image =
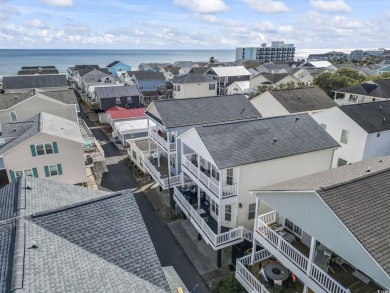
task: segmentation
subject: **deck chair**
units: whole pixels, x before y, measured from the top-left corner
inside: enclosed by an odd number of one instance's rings
[[[334,273],[333,269],[329,266],[329,263],[332,255],[332,251],[330,250],[325,246],[321,244],[317,247],[316,255],[315,256],[314,263],[324,270],[326,272],[328,272],[328,268],[329,269]]]

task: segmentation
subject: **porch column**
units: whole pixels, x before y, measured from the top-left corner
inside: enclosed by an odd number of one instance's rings
[[[217,250],[217,267],[220,268],[221,266],[221,249]]]
[[[201,207],[201,200],[200,196],[201,198],[201,193],[200,186],[198,186],[197,191],[198,205],[198,209],[202,208]]]
[[[260,207],[260,201],[258,197],[256,195],[256,203],[255,216],[254,223],[253,228],[254,226],[254,232],[257,228],[258,214],[258,211]],[[251,263],[252,267],[254,264],[254,255],[256,251],[256,241],[254,237],[253,238],[252,252]]]
[[[197,160],[198,168],[198,172],[197,177],[200,178],[200,156],[201,155],[197,154]]]
[[[218,205],[218,234],[221,234],[221,230],[222,214],[222,206],[220,205]]]
[[[181,186],[184,187],[184,174],[182,171],[180,175],[181,182]]]
[[[160,167],[160,153],[158,144],[156,144],[157,146],[157,159],[158,167]]]
[[[219,176],[220,174],[219,179],[219,192],[218,196],[221,200],[222,198],[222,193],[223,195],[222,187],[223,179],[222,175],[223,177],[223,172],[221,171],[219,171]]]
[[[308,289],[309,289],[306,284],[304,284],[303,293],[308,293],[309,292]]]
[[[306,271],[307,275],[311,275],[310,274],[311,265],[314,259],[315,254],[316,242],[315,238],[313,237],[311,237],[311,242],[309,256],[308,262],[308,266]]]
[[[150,157],[151,152],[150,139],[148,134],[148,143],[149,155]],[[149,127],[150,127],[149,123],[149,119],[147,115],[147,119],[148,133],[150,129]]]

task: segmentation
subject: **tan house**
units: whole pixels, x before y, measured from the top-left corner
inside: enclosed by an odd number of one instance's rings
[[[0,170],[7,173],[8,181],[12,181],[23,174],[30,176],[49,179],[71,184],[80,184],[86,182],[86,176],[84,152],[84,140],[79,128],[78,123],[43,112],[33,117],[30,121],[2,124],[2,134],[0,138]]]
[[[287,73],[262,73],[250,79],[249,83],[249,88],[251,92],[256,92],[258,91],[258,87],[264,86],[268,86],[274,88],[276,88],[283,84],[286,86],[287,84],[292,82],[296,84],[301,81],[300,80]]]

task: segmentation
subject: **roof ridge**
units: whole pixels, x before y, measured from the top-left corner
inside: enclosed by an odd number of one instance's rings
[[[87,205],[93,203],[105,200],[109,198],[111,198],[126,194],[126,193],[131,192],[128,188],[127,190],[125,190],[114,192],[107,194],[95,198],[84,200],[86,201],[81,201],[67,205],[49,210],[38,212],[27,216],[26,218],[35,218],[44,216],[57,213],[75,208]]]
[[[207,99],[212,98],[223,98],[225,99],[230,97],[245,96],[244,94],[235,94],[235,95],[217,96],[198,97],[193,98],[175,99],[166,99],[153,101],[153,103],[158,102],[166,102],[170,101],[171,102],[175,102],[191,100]]]
[[[390,167],[384,169],[373,172],[367,171],[371,169],[366,170],[366,174],[361,175],[352,179],[346,180],[346,181],[317,188],[316,191],[328,191],[335,188],[342,186],[359,181],[370,177],[375,176],[380,174],[385,173],[390,171]],[[379,161],[382,162],[382,160]]]

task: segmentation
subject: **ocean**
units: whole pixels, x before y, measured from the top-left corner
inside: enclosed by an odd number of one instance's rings
[[[97,50],[87,49],[83,50],[75,49],[0,49],[0,76],[11,75],[16,75],[18,70],[23,66],[38,66],[52,65],[56,66],[60,73],[66,73],[68,67],[78,64],[96,64],[103,67],[114,61],[118,60],[130,65],[135,71],[140,63],[150,63],[154,62],[161,63],[172,63],[176,61],[208,61],[211,56],[220,61],[228,62],[235,60],[235,49],[219,50],[122,50]],[[333,49],[296,49],[296,59],[306,58],[310,53],[325,53]],[[341,49],[346,53],[350,52],[350,49]]]

